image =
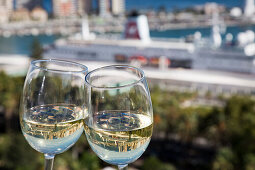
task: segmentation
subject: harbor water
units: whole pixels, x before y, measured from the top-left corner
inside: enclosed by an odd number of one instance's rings
[[[56,39],[60,37],[59,35],[53,35],[47,36],[49,35],[27,36],[21,36],[13,35],[7,38],[5,37],[0,37],[0,54],[23,54],[28,55],[31,50],[31,44],[36,37],[43,45],[52,44]],[[177,9],[182,9],[198,5],[202,5],[208,2],[207,0],[197,0],[193,1],[189,0],[182,0],[181,3],[179,1],[165,0],[156,1],[154,0],[146,0],[146,3],[144,3],[144,0],[127,0],[126,3],[126,10],[129,11],[135,9],[139,10],[142,9],[150,9],[157,10],[163,7],[169,11]],[[169,30],[161,31],[151,30],[150,34],[152,37],[163,38],[183,38],[191,34],[193,34],[197,31],[201,32],[203,37],[209,37],[211,30],[210,28],[193,28],[191,29],[185,29]],[[214,0],[216,3],[224,5],[228,8],[235,7],[243,7],[245,1],[241,0],[229,0],[225,1],[219,0]],[[250,28],[244,27],[231,27],[227,28],[227,33],[232,33],[234,36],[239,32],[249,29],[255,31],[255,25]]]
[[[45,35],[31,36],[33,35],[25,36],[21,36],[13,35],[9,37],[0,37],[0,54],[16,54],[29,55],[31,50],[32,43],[35,39],[39,40],[41,44],[46,45],[51,44],[57,39],[61,37],[60,35]],[[201,32],[202,36],[205,37],[209,37],[211,33],[211,28],[207,27],[209,28],[193,28],[187,29],[165,30],[166,31],[151,30],[150,33],[151,37],[158,38],[184,38],[189,35],[193,34],[197,31]],[[226,29],[226,33],[230,33],[233,34],[235,40],[236,35],[240,32],[248,30],[252,30],[255,31],[255,25],[251,26],[235,26],[229,27]],[[226,34],[223,34],[223,39],[225,35]]]

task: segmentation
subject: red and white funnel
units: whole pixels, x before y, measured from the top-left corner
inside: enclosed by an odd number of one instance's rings
[[[125,26],[124,37],[126,39],[136,39],[140,40],[144,42],[150,42],[150,35],[148,23],[147,17],[144,15],[140,15],[138,16],[134,16],[129,18],[128,21]]]

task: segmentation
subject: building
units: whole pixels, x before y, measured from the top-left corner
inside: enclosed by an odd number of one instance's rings
[[[1,0],[0,3],[0,8],[2,9],[6,9],[8,13],[11,13],[13,10],[13,0]]]
[[[10,16],[10,20],[15,21],[25,21],[30,20],[30,14],[28,10],[24,8],[19,8],[21,9],[18,9],[12,12]]]
[[[0,23],[5,23],[9,21],[9,19],[10,15],[13,10],[13,0],[1,0],[0,3]]]
[[[112,0],[112,11],[113,15],[123,15],[125,12],[125,0]]]
[[[30,14],[32,19],[38,21],[44,22],[48,20],[48,16],[47,12],[43,9],[39,7],[34,8],[31,12],[31,14]]]
[[[254,0],[245,0],[244,11],[244,15],[247,17],[249,17],[253,15],[255,11],[255,7]]]
[[[13,0],[14,2],[13,1],[13,6],[14,10],[25,8],[29,10],[31,10],[36,7],[39,6],[41,6],[43,1],[45,0]]]
[[[110,0],[99,0],[99,5],[98,3],[99,7],[99,15],[102,17],[107,17],[111,15],[110,13],[111,11],[111,7]]]
[[[32,0],[15,0],[15,7],[13,8],[17,9],[26,8],[27,4]]]
[[[204,11],[206,15],[213,15],[215,13],[221,13],[226,11],[226,8],[223,6],[213,2],[209,2],[211,3],[206,3],[204,6]]]
[[[0,24],[7,23],[9,20],[9,15],[6,9],[5,9],[1,7],[0,8]]]
[[[107,17],[111,15],[111,14],[116,15],[124,15],[125,11],[125,0],[99,0],[98,3],[99,15],[102,17]]]
[[[80,15],[80,16],[84,14],[84,10],[83,5],[84,4],[83,0],[73,0],[72,2],[75,10],[76,12],[76,14]]]
[[[70,17],[79,15],[83,15],[85,11],[85,4],[86,6],[86,10],[89,11],[90,11],[91,5],[91,0],[52,0],[53,2],[53,13],[55,17]]]
[[[82,0],[83,13],[84,12],[86,14],[90,14],[91,13],[93,9],[92,8],[92,0]]]
[[[66,17],[71,17],[76,15],[77,13],[75,5],[75,2],[73,2],[77,0],[53,0],[53,12],[54,16],[59,18]]]

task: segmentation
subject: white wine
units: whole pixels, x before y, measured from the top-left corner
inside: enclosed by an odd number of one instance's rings
[[[23,113],[27,115],[21,120],[21,125],[22,131],[26,139],[33,148],[41,153],[54,154],[62,153],[73,145],[79,138],[83,131],[83,114],[81,108],[70,105],[45,105],[43,106],[38,106],[30,109],[27,113]]]
[[[134,114],[127,112],[106,111],[108,112],[100,112],[96,114],[93,118],[86,118],[84,126],[87,139],[91,147],[96,154],[103,160],[111,164],[118,165],[122,165],[130,163],[134,161],[140,157],[146,149],[150,141],[152,135],[152,131],[153,127],[151,117],[143,114]]]

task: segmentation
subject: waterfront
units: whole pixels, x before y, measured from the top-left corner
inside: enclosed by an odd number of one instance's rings
[[[34,39],[38,39],[39,40],[41,44],[46,45],[52,44],[57,39],[61,37],[61,35],[41,35],[33,36],[31,35],[27,36],[23,36],[13,35],[9,37],[0,37],[0,54],[16,54],[29,55],[31,50],[31,45]],[[151,37],[156,38],[184,38],[189,35],[193,34],[197,31],[201,32],[202,36],[205,37],[209,37],[211,33],[211,29],[212,28],[209,27],[205,28],[194,28],[178,29],[161,31],[155,30],[151,30],[150,33]],[[249,29],[255,31],[255,25],[251,25],[253,26],[235,26],[229,27],[226,29],[226,33],[230,33],[234,35],[234,39],[238,33]]]
[[[195,28],[177,29],[166,30],[164,31],[152,30],[150,33],[152,37],[167,38],[184,38],[189,35],[193,34],[198,31],[202,34],[203,37],[209,37],[211,33],[211,27],[207,27],[203,28]],[[231,33],[234,37],[235,38],[238,33],[241,32],[248,30],[252,30],[255,31],[255,25],[251,25],[249,26],[230,26],[226,28],[226,33]]]

